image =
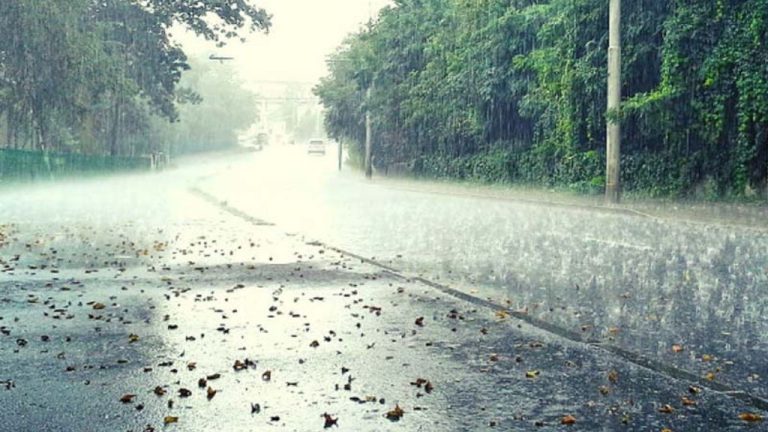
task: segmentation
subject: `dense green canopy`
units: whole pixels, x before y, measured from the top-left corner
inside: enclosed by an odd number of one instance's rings
[[[623,178],[625,188],[660,195],[704,194],[708,197],[751,194],[766,188],[768,162],[768,0],[657,1],[634,0],[623,3],[623,107],[621,113],[606,113],[606,81],[608,2],[604,0],[398,0],[365,29],[350,37],[329,60],[331,72],[315,89],[326,107],[326,127],[334,137],[352,140],[359,149],[364,137],[364,111],[369,107],[374,117],[375,165],[378,170],[404,170],[426,175],[563,185],[585,190],[600,190],[604,182],[605,115],[621,116],[623,123]],[[373,88],[370,101],[364,96],[368,86]]]
[[[5,145],[16,148],[48,149],[71,152],[125,154],[154,150],[156,144],[139,139],[146,136],[156,116],[173,121],[178,118],[177,104],[199,99],[193,92],[180,90],[177,85],[184,71],[189,68],[185,54],[171,39],[170,30],[174,25],[181,25],[221,45],[228,39],[241,37],[241,31],[268,30],[270,18],[264,10],[253,6],[246,0],[204,0],[192,2],[181,0],[15,0],[0,2],[0,114],[4,115],[0,127],[5,133]]]

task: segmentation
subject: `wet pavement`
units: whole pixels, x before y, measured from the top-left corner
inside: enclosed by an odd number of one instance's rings
[[[647,225],[633,226],[621,216],[503,203],[399,191],[332,172],[329,158],[306,158],[300,149],[248,154],[159,174],[3,191],[0,200],[0,430],[112,431],[117,430],[241,431],[260,430],[423,430],[761,430],[766,424],[741,420],[740,413],[766,414],[752,401],[710,388],[722,380],[761,394],[760,376],[750,381],[738,373],[761,373],[765,334],[758,291],[766,273],[741,268],[765,258],[763,239],[710,231],[705,235],[673,226],[671,237],[681,240],[677,256],[651,242],[653,261],[625,245],[647,240]],[[715,376],[711,387],[635,361],[596,344],[574,338],[635,349],[664,364]],[[704,298],[704,270],[711,265],[724,284],[719,299]],[[600,227],[621,231],[627,238],[600,252]],[[686,257],[710,246],[710,257],[690,264]],[[610,285],[629,278],[636,283],[619,291]],[[723,236],[736,245],[729,262]],[[573,333],[543,330],[548,322]],[[388,419],[398,405],[403,417]]]
[[[746,212],[738,206],[700,211],[700,205],[656,207],[634,203],[625,211],[594,209],[572,200],[543,205],[532,201],[528,194],[522,200],[498,199],[498,189],[488,188],[485,196],[456,193],[455,188],[432,183],[380,181],[364,182],[357,173],[335,173],[334,160],[311,159],[292,149],[276,149],[275,154],[238,162],[203,183],[203,189],[228,201],[231,206],[249,213],[258,212],[265,220],[279,220],[281,225],[411,274],[418,275],[527,314],[579,334],[581,340],[614,345],[697,376],[764,399],[768,398],[768,361],[768,297],[763,295],[768,284],[768,221],[759,218],[766,210],[757,206]],[[738,225],[731,225],[732,219],[712,219],[717,214],[735,215]],[[697,213],[706,214],[706,222],[690,219]]]

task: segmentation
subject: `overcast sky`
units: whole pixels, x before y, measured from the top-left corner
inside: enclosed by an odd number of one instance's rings
[[[357,30],[366,23],[371,15],[376,16],[378,10],[391,2],[390,0],[254,0],[254,4],[264,7],[273,17],[273,26],[268,35],[258,34],[249,36],[247,42],[232,41],[225,47],[220,49],[188,34],[179,37],[190,58],[206,59],[211,54],[232,56],[236,59],[231,62],[246,82],[271,81],[291,81],[314,82],[326,73],[325,57],[341,43],[346,35]]]

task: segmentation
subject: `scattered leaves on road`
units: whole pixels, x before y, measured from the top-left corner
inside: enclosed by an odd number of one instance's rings
[[[120,402],[121,402],[125,404],[132,403],[134,399],[137,396],[134,394],[125,394],[120,398]]]
[[[607,376],[609,381],[613,384],[617,384],[619,380],[619,374],[617,370],[613,369],[608,372]]]
[[[739,414],[739,418],[744,421],[747,422],[759,422],[763,421],[763,416],[750,412],[744,412]]]
[[[674,412],[675,410],[672,406],[668,404],[665,404],[658,408],[658,411],[661,413],[665,413],[670,414]]]
[[[330,415],[331,414],[325,413],[321,416],[324,418],[324,428],[329,428],[333,426],[337,426],[338,428],[338,418],[335,418]]]
[[[540,371],[538,370],[530,370],[525,373],[525,377],[531,379],[538,377],[540,375]]]
[[[386,418],[390,420],[391,421],[398,421],[403,417],[405,412],[404,411],[399,405],[400,404],[396,404],[396,405],[393,409],[389,410],[386,414]]]
[[[207,389],[206,394],[207,392],[207,399],[210,400],[214,398],[218,391],[209,386]]]

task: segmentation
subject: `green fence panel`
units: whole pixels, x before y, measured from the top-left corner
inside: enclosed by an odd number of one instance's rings
[[[115,172],[149,170],[150,166],[149,158],[114,157],[102,155],[86,155],[74,153],[57,153],[8,149],[0,149],[0,181],[52,180],[69,177],[110,173]]]

